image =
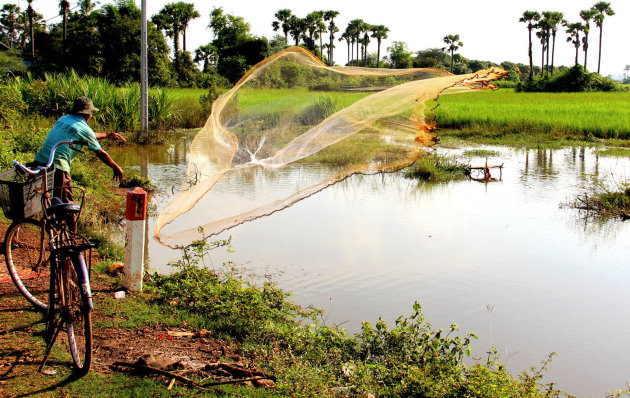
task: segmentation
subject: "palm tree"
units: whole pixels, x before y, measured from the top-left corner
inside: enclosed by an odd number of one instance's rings
[[[340,31],[336,25],[335,26],[334,19],[339,15],[339,11],[329,10],[323,12],[323,18],[325,21],[329,21],[328,29],[329,35],[328,58],[328,63],[331,67],[333,64],[333,59],[334,39],[334,34]]]
[[[443,38],[443,40],[447,45],[448,46],[442,49],[445,50],[449,50],[451,54],[451,73],[453,73],[454,57],[454,52],[458,50],[463,44],[460,40],[460,39],[459,35],[448,35]]]
[[[97,5],[101,3],[97,1],[87,0],[80,0],[79,3],[79,9],[82,15],[87,15],[93,11],[96,6]]]
[[[550,12],[549,14],[548,21],[551,29],[552,39],[552,44],[551,67],[551,74],[553,75],[554,68],[555,46],[556,36],[558,28],[558,25],[563,23],[563,19],[564,15],[560,12]]]
[[[317,12],[319,17],[316,21],[316,26],[315,37],[319,38],[320,42],[320,60],[324,61],[323,60],[323,34],[327,32],[327,29],[325,24],[323,20],[324,11],[320,11],[318,12]]]
[[[363,63],[367,68],[367,52],[368,46],[370,42],[370,37],[369,33],[371,32],[372,26],[372,25],[367,24],[363,27],[364,29],[363,33],[364,33],[362,41],[363,49],[363,57],[364,61]]]
[[[574,46],[576,50],[575,55],[575,65],[579,64],[578,63],[578,55],[581,41],[580,38],[580,33],[584,31],[584,26],[579,22],[573,23],[569,23],[564,20],[564,25],[566,28],[566,34],[568,35],[567,42],[571,42]]]
[[[35,11],[32,7],[32,4],[33,0],[27,0],[28,4],[27,11],[29,22],[29,33],[31,49],[31,56],[33,60],[35,56],[34,34],[33,20]]]
[[[591,8],[597,12],[594,16],[594,20],[596,25],[600,29],[599,42],[599,47],[598,64],[597,73],[600,73],[601,55],[602,34],[603,22],[605,15],[611,16],[616,14],[615,13],[610,6],[610,3],[601,1],[596,4]]]
[[[277,20],[272,22],[273,31],[277,31],[281,28],[285,36],[286,43],[288,43],[288,36],[290,29],[290,25],[289,23],[292,16],[292,11],[289,9],[282,9],[277,11],[274,15]]]
[[[582,46],[584,53],[584,68],[587,69],[587,64],[588,42],[588,37],[590,30],[590,21],[594,18],[597,13],[597,11],[593,9],[583,10],[578,13],[584,22],[584,27],[583,29],[584,35],[582,39]]]
[[[357,67],[359,64],[359,52],[360,36],[363,30],[365,23],[362,19],[354,19],[349,22],[348,28],[350,32],[352,39],[353,50],[354,48],[354,43],[358,44],[357,45],[356,51],[357,57],[356,55]],[[354,58],[354,50],[352,55]]]
[[[17,40],[17,36],[18,18],[20,14],[20,9],[17,5],[8,3],[3,5],[1,10],[0,23],[4,26],[6,30],[10,48],[13,48],[14,42],[18,41]]]
[[[347,44],[348,52],[348,66],[350,63],[351,58],[350,51],[350,47],[352,39],[351,33],[350,35],[347,29],[346,30],[341,36],[339,39],[339,41],[345,40]]]
[[[60,11],[60,15],[63,15],[63,28],[62,51],[62,59],[65,64],[65,59],[67,44],[66,42],[67,38],[67,17],[68,11],[70,7],[70,4],[68,0],[61,0],[59,3]]]
[[[186,33],[188,26],[189,22],[193,19],[200,17],[200,15],[198,11],[194,9],[194,4],[190,3],[178,2],[180,3],[176,3],[177,7],[177,16],[179,20],[181,27],[183,38],[183,51],[186,51]]]
[[[382,40],[383,39],[387,39],[387,33],[389,32],[389,28],[383,25],[375,25],[377,26],[372,26],[372,37],[377,39],[377,60],[376,67],[379,68],[380,66],[380,48]]]
[[[210,43],[208,44],[199,46],[195,51],[195,55],[194,62],[204,62],[203,69],[204,72],[210,72],[210,64],[216,64],[216,61],[218,52],[216,47]]]
[[[530,70],[529,79],[532,80],[533,78],[533,65],[532,42],[532,31],[534,27],[536,22],[540,19],[540,13],[533,11],[525,11],[522,16],[519,20],[519,22],[527,23],[527,26],[529,34],[529,47],[528,52],[530,64]]]
[[[544,15],[547,12],[543,12],[543,16],[541,18],[535,26],[538,30],[535,35],[539,38],[542,47],[541,72],[541,77],[545,71],[545,54],[547,51],[547,60],[548,58],[549,45],[550,31],[550,25],[547,19]]]
[[[292,15],[288,22],[290,28],[289,32],[295,41],[295,46],[299,46],[299,40],[302,35],[306,30],[306,24],[304,20],[293,15]]]

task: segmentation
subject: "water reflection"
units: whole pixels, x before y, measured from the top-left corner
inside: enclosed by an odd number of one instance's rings
[[[623,387],[630,378],[630,348],[625,331],[630,330],[630,270],[626,260],[630,255],[630,223],[615,221],[603,222],[581,217],[575,210],[559,206],[592,186],[594,178],[611,187],[628,177],[630,162],[624,158],[598,157],[591,148],[513,150],[509,148],[483,147],[500,153],[488,159],[489,163],[504,163],[503,181],[483,184],[468,180],[443,184],[421,184],[398,173],[372,176],[354,176],[269,217],[243,224],[216,238],[232,235],[236,253],[214,253],[214,265],[230,260],[242,265],[244,274],[272,274],[280,286],[294,293],[298,304],[314,304],[328,310],[328,319],[356,331],[363,320],[375,321],[380,315],[390,323],[400,314],[408,314],[415,299],[422,303],[427,318],[438,328],[457,322],[464,332],[473,331],[480,336],[473,349],[479,357],[493,344],[510,370],[517,373],[542,360],[551,350],[560,353],[550,367],[549,378],[572,394],[603,396],[605,391]],[[319,173],[318,169],[296,166],[269,174],[253,169],[225,180],[219,200],[205,205],[219,210],[234,200],[269,193],[250,182],[264,180],[267,189],[276,190]],[[169,188],[157,200],[158,206],[166,200],[185,172],[186,145],[174,144],[161,154],[149,153],[145,172],[160,186]],[[150,240],[150,266],[168,273],[167,261],[180,255]],[[464,157],[463,150],[441,150],[472,164],[483,164],[485,157]],[[127,168],[140,168],[142,156],[132,152]]]

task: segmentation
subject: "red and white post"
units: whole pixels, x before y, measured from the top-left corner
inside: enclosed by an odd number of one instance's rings
[[[144,271],[144,254],[145,232],[146,213],[147,193],[141,188],[136,187],[127,191],[126,218],[126,240],[124,264],[124,273],[123,286],[129,291],[142,291],[142,283]]]

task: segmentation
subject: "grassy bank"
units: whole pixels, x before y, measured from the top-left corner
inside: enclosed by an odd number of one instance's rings
[[[527,137],[542,140],[590,140],[594,138],[619,139],[630,139],[630,109],[627,105],[630,101],[630,92],[622,92],[600,93],[596,92],[580,93],[516,93],[510,89],[502,89],[497,91],[490,91],[445,95],[440,98],[440,105],[436,110],[438,124],[442,129],[447,130],[446,135],[467,139],[480,137],[490,141],[499,140],[504,137],[517,141]]]
[[[0,393],[10,396],[21,394],[104,396],[115,394],[121,396],[219,396],[236,394],[240,396],[355,397],[365,392],[384,397],[416,396],[427,397],[557,397],[563,394],[542,380],[550,358],[541,358],[542,364],[516,377],[511,376],[496,359],[496,353],[468,365],[463,362],[470,354],[470,344],[476,336],[459,332],[456,324],[445,330],[433,328],[425,318],[418,303],[413,304],[409,315],[399,317],[393,326],[379,320],[373,325],[365,321],[360,332],[351,337],[343,328],[324,325],[321,310],[300,307],[290,302],[289,295],[270,282],[255,285],[234,273],[229,265],[214,271],[198,267],[212,248],[223,246],[230,242],[207,243],[199,242],[187,250],[178,265],[180,271],[168,276],[153,275],[147,279],[145,293],[130,295],[121,300],[114,299],[112,293],[119,288],[120,279],[98,276],[94,277],[96,310],[94,325],[97,349],[95,370],[83,379],[73,381],[68,370],[69,355],[58,346],[48,366],[58,372],[53,376],[39,375],[35,369],[43,350],[41,337],[32,335],[43,327],[34,323],[39,316],[23,305],[24,300],[0,286],[4,298],[0,319],[4,328],[0,333],[6,363],[9,367],[0,386]],[[275,386],[269,390],[244,386],[219,386],[206,391],[176,383],[173,389],[167,389],[170,379],[150,375],[136,376],[109,366],[109,374],[101,373],[105,366],[118,360],[112,352],[111,345],[123,345],[122,351],[131,350],[137,355],[136,346],[152,350],[152,337],[184,330],[193,333],[207,329],[213,338],[198,342],[192,339],[183,341],[184,345],[203,344],[201,348],[219,344],[222,348],[221,362],[235,364],[236,359],[275,378]],[[198,373],[190,369],[183,375],[201,384],[208,383]],[[169,350],[171,356],[187,357],[192,352]],[[31,359],[26,360],[15,351],[28,350]],[[180,345],[176,339],[170,345]]]

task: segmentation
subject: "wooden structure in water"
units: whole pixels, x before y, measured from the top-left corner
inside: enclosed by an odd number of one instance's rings
[[[504,164],[496,165],[489,165],[486,157],[486,161],[485,165],[479,166],[469,166],[470,174],[471,178],[473,178],[473,171],[478,174],[475,179],[479,179],[483,178],[485,180],[490,180],[492,177],[490,169],[499,169],[500,175],[499,180],[503,179],[502,178],[502,169]]]

